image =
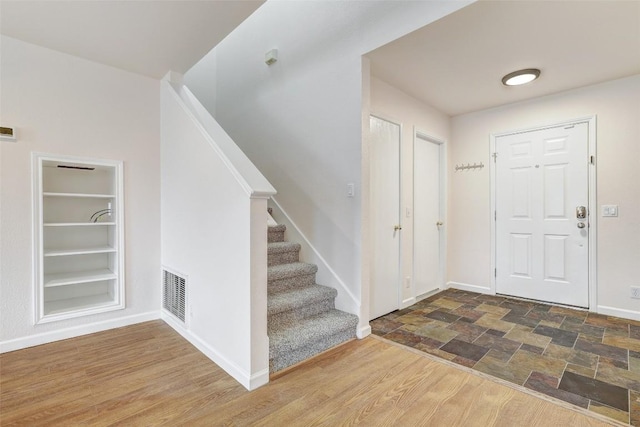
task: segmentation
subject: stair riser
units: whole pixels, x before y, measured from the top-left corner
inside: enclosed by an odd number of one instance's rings
[[[355,328],[350,328],[329,336],[323,340],[295,349],[287,349],[286,351],[270,353],[270,372],[274,372],[285,368],[315,355],[356,337],[355,332]]]
[[[277,329],[285,327],[303,319],[317,315],[335,308],[335,303],[334,301],[335,297],[331,297],[324,300],[315,301],[310,304],[291,310],[271,315],[268,318],[268,332]]]
[[[315,284],[315,273],[313,274],[309,274],[292,277],[283,279],[275,280],[268,281],[268,293],[280,292],[296,288],[311,286]]]
[[[278,265],[285,264],[294,263],[299,261],[299,251],[292,251],[290,252],[276,253],[268,255],[268,266]]]
[[[284,239],[284,231],[268,231],[268,243],[282,242],[286,241]]]

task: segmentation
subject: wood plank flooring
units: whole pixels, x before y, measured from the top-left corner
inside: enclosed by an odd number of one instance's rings
[[[223,425],[288,426],[387,425],[410,426],[593,426],[616,425],[598,418],[465,371],[406,348],[374,337],[353,341],[319,356],[252,392],[248,392],[234,380],[161,321],[154,321],[0,355],[0,423],[3,427],[17,425],[36,426],[115,425],[138,426],[206,426]]]

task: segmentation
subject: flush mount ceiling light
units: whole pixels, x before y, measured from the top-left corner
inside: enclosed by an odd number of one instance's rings
[[[540,70],[532,68],[530,69],[526,69],[520,70],[510,73],[506,75],[502,78],[502,83],[507,86],[513,86],[522,85],[530,82],[538,78],[540,74]]]

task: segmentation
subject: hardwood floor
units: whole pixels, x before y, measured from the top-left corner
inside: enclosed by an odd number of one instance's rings
[[[115,425],[140,426],[158,425],[175,426],[251,425],[262,426],[360,425],[439,426],[603,426],[612,424],[575,409],[562,406],[454,367],[412,350],[373,337],[353,341],[307,362],[252,392],[246,390],[160,320],[154,321],[0,355],[0,422],[1,426],[22,425],[34,426]]]

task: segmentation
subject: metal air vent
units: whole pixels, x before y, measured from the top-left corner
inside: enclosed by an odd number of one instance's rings
[[[187,282],[185,277],[182,277],[175,273],[163,269],[163,309],[170,313],[185,324],[186,298],[186,286]]]

